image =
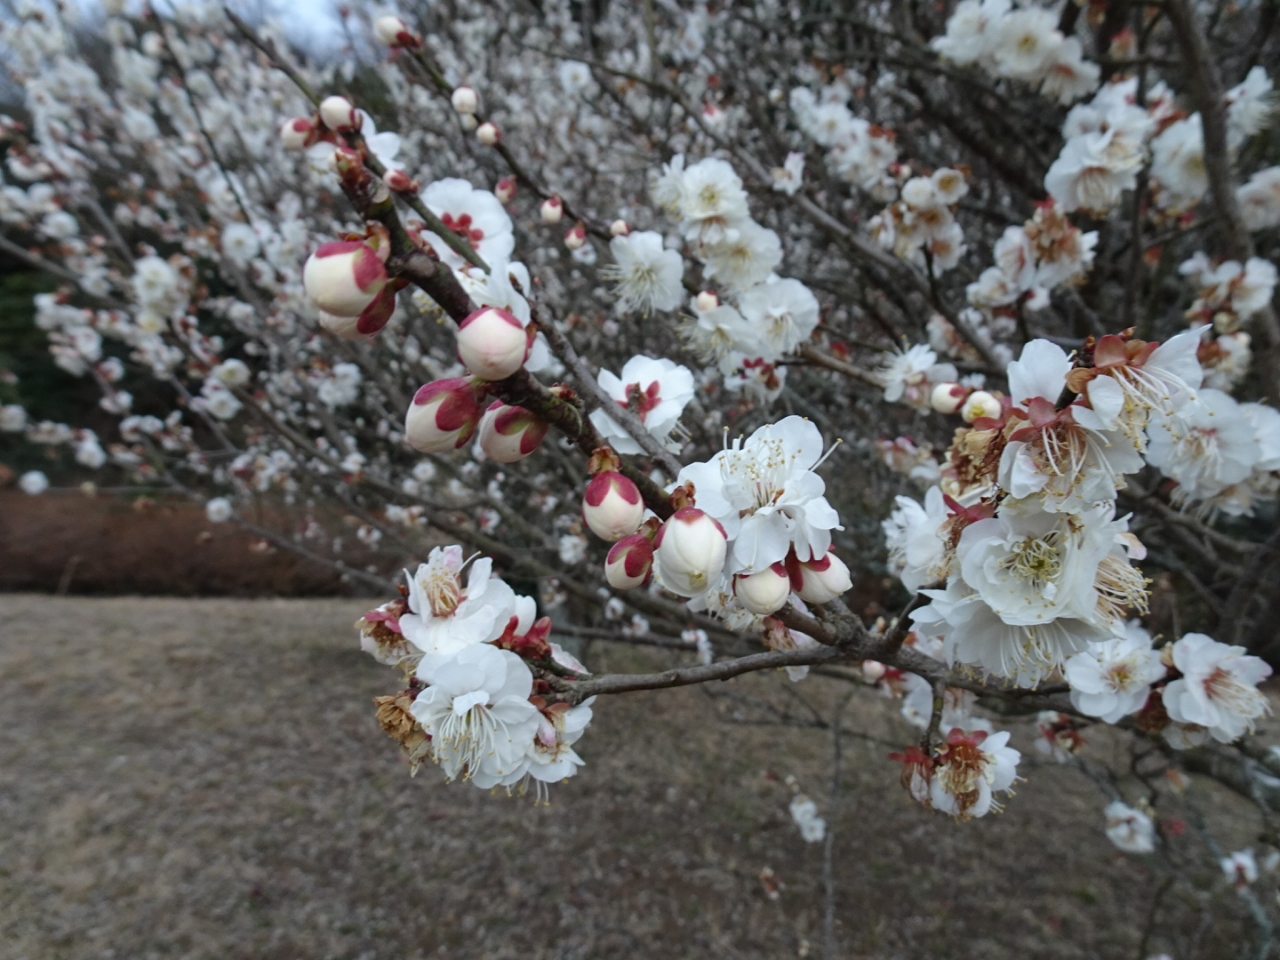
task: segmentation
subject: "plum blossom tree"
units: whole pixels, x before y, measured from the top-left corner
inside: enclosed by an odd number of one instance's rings
[[[1247,905],[1264,957],[1272,934],[1252,853],[1222,854],[1185,783],[1190,773],[1241,794],[1258,809],[1261,842],[1276,848],[1280,753],[1259,743],[1280,593],[1280,325],[1273,307],[1280,184],[1271,141],[1275,12],[1270,4],[962,1],[956,4],[686,4],[452,3],[405,15],[347,11],[350,45],[334,63],[309,63],[271,22],[251,24],[218,5],[136,11],[115,0],[91,27],[72,8],[29,2],[1,25],[6,66],[26,100],[1,122],[0,250],[59,282],[34,305],[57,365],[98,385],[110,434],[45,420],[6,382],[0,429],[143,487],[203,501],[210,522],[233,523],[391,597],[359,621],[360,646],[400,676],[375,715],[416,769],[430,760],[448,779],[542,796],[590,760],[588,722],[613,693],[715,682],[783,668],[794,700],[818,683],[872,687],[903,705],[902,782],[912,802],[961,821],[1000,811],[1019,777],[1021,727],[1050,756],[1085,771],[1108,795],[1098,831],[1191,891],[1191,843],[1172,823],[1196,824],[1208,872],[1222,871]],[[679,659],[657,674],[593,674],[582,640],[652,644]],[[834,846],[834,810],[798,793],[789,808],[804,840]],[[1087,745],[1122,741],[1133,762],[1113,771]],[[348,530],[383,562],[353,567]],[[47,477],[31,471],[20,488],[49,496]]]

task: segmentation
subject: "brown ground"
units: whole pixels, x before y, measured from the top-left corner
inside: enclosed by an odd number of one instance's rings
[[[107,495],[92,497],[68,489],[33,497],[12,488],[0,490],[0,590],[34,590],[78,594],[125,594],[198,596],[335,596],[354,592],[336,572],[284,550],[255,550],[256,537],[229,523],[208,523],[203,508],[184,499],[129,499]],[[350,561],[360,567],[368,560],[357,551]]]
[[[725,723],[715,717],[726,705],[693,690],[628,695],[597,704],[596,719],[581,746],[588,765],[574,781],[555,787],[550,808],[442,781],[434,767],[413,780],[373,720],[370,697],[396,688],[392,674],[357,651],[350,626],[362,602],[94,599],[0,595],[0,956],[30,960],[102,957],[315,960],[338,958],[769,958],[821,955],[821,845],[804,845],[786,813],[787,791],[776,779],[794,773],[826,811],[829,742],[821,732]],[[1151,862],[1119,855],[1101,834],[1101,794],[1066,767],[1026,764],[1027,779],[1002,815],[959,826],[907,803],[882,745],[853,739],[846,749],[846,802],[834,818],[840,956],[888,958],[1134,958],[1150,898]],[[1198,957],[1236,956],[1242,929],[1233,896],[1220,893]],[[856,698],[848,716],[869,735],[904,742],[909,735],[887,705],[870,696]],[[651,654],[597,646],[612,668],[642,666]],[[1202,921],[1193,903],[1173,903],[1167,919],[1186,931]],[[777,901],[768,900],[758,875],[767,866],[786,882]],[[778,681],[756,677],[720,687],[745,692],[768,690]],[[832,680],[804,681],[819,700]],[[1014,743],[1034,758],[1025,727]]]

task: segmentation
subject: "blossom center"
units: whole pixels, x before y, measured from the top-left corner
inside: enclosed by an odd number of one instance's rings
[[[1058,534],[1052,533],[1043,538],[1027,537],[1016,543],[1009,554],[1001,561],[1001,566],[1050,600],[1056,591],[1055,582],[1062,572],[1062,562],[1057,542]]]
[[[443,213],[440,218],[442,223],[453,232],[465,238],[474,245],[484,239],[485,234],[482,229],[472,226],[472,216],[466,212],[455,217],[448,213]]]

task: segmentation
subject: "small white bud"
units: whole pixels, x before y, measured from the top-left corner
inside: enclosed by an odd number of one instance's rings
[[[709,311],[719,306],[721,301],[715,291],[705,290],[699,293],[695,300],[695,306],[698,311],[703,312]]]
[[[540,214],[542,221],[546,224],[551,225],[558,224],[563,216],[563,204],[559,196],[552,196],[543,202],[540,207]]]
[[[468,86],[460,86],[455,88],[451,96],[451,103],[457,113],[465,115],[474,115],[478,108],[478,97],[475,90]]]
[[[849,569],[834,553],[828,552],[822,559],[800,562],[796,566],[801,586],[796,592],[806,603],[821,604],[827,603],[843,594],[853,587]]]
[[[936,384],[931,394],[930,401],[931,406],[936,412],[944,414],[953,414],[962,406],[968,391],[963,387],[956,383],[945,382]]]
[[[327,98],[321,102],[319,109],[320,117],[327,128],[339,132],[345,132],[355,130],[361,126],[357,111],[349,100],[343,97],[334,95]]]
[[[660,581],[670,592],[687,597],[697,596],[705,592],[722,573],[727,551],[727,536],[722,526],[713,518],[703,511],[693,507],[685,507],[675,513],[660,529],[655,542],[655,553]]]
[[[967,423],[971,423],[980,418],[998,418],[1002,411],[1001,403],[995,396],[988,392],[979,390],[970,394],[960,409],[962,419]]]
[[[490,307],[475,311],[463,321],[459,328],[457,340],[458,356],[470,372],[484,380],[493,381],[505,379],[520,369],[528,355],[530,344],[529,334],[516,318],[502,308]]]
[[[476,133],[476,139],[483,145],[488,146],[492,146],[496,144],[500,138],[500,133],[497,127],[491,122],[486,122],[477,126]]]
[[[636,533],[644,517],[645,507],[640,492],[633,481],[616,471],[604,471],[592,478],[585,489],[582,507],[582,516],[588,527],[602,539],[612,542]]]
[[[616,219],[610,226],[610,232],[611,236],[624,236],[629,235],[631,229],[628,223],[622,219]]]
[[[774,563],[767,569],[751,574],[739,575],[734,578],[734,592],[740,604],[751,613],[762,616],[767,616],[779,610],[786,604],[791,592],[791,582],[785,566],[781,563]]]

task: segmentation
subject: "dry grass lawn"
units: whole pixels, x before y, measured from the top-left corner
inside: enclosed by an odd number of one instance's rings
[[[725,722],[726,704],[695,690],[634,694],[601,702],[581,750],[588,764],[576,779],[554,788],[550,807],[444,782],[433,768],[411,781],[397,751],[373,721],[371,697],[395,690],[394,675],[358,652],[350,624],[366,605],[358,601],[83,599],[0,595],[0,955],[9,960],[191,958],[294,960],[401,958],[771,958],[821,955],[821,844],[803,844],[787,813],[786,775],[793,773],[826,811],[830,741],[823,732]],[[834,816],[840,956],[888,958],[1135,958],[1151,895],[1154,863],[1118,854],[1101,834],[1102,794],[1074,770],[1039,764],[1025,723],[1014,734],[1030,776],[1004,814],[960,826],[908,804],[882,744],[846,739],[846,801]],[[1230,893],[1214,895],[1215,913],[1202,915],[1192,904],[1170,903],[1161,920],[1187,932],[1202,926],[1199,957],[1236,956],[1244,927]],[[870,736],[905,743],[910,734],[892,708],[869,693],[856,699],[848,717]],[[597,645],[591,652],[596,668],[653,665],[660,654]],[[773,689],[776,678],[745,678],[730,686],[745,693]],[[782,878],[781,896],[769,900],[759,876],[766,867]],[[804,682],[820,701],[835,684],[817,677]]]

